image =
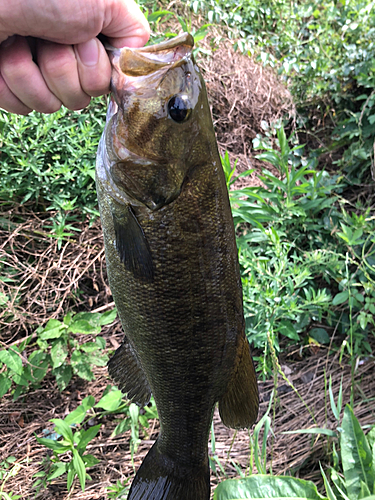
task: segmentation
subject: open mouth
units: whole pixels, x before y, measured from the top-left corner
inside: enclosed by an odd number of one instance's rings
[[[191,55],[194,44],[194,39],[188,32],[158,44],[136,49],[129,48],[125,47],[121,49],[111,49],[113,65],[119,67],[123,74],[130,76],[145,76],[159,69],[168,69],[179,66],[183,63],[187,56]]]

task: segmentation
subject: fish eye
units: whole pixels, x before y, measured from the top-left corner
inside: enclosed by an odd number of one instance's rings
[[[180,123],[184,121],[189,117],[191,110],[191,105],[189,100],[186,95],[179,95],[177,94],[170,99],[167,106],[169,115],[173,120]]]

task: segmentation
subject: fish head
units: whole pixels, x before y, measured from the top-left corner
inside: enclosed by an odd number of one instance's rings
[[[211,117],[204,82],[192,53],[194,41],[190,34],[186,33],[156,45],[139,49],[125,48],[111,51],[110,56],[113,70],[111,83],[112,95],[105,140],[109,162],[109,174],[117,189],[124,193],[127,200],[134,204],[142,204],[153,210],[157,210],[175,200],[179,195],[185,180],[191,170],[204,162],[209,151],[216,146]]]

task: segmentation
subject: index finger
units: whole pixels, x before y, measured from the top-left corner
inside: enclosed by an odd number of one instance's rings
[[[123,0],[115,3],[109,9],[101,31],[104,35],[108,37],[110,44],[115,47],[120,48],[125,46],[135,48],[144,46],[148,41],[150,34],[150,28],[147,20],[134,0]]]

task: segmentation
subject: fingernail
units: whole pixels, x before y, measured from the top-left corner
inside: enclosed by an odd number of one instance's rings
[[[97,65],[99,58],[99,48],[97,38],[93,38],[87,42],[81,43],[76,46],[79,57],[82,63],[86,66],[91,67]]]
[[[2,46],[4,47],[8,47],[13,44],[16,38],[16,36],[14,35],[9,37],[4,41],[2,42]]]

